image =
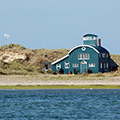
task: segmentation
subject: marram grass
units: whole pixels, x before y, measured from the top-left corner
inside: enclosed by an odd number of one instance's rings
[[[118,85],[72,85],[74,86],[70,85],[71,86],[67,85],[47,85],[49,86],[43,85],[35,85],[37,86],[33,85],[34,86],[30,85],[26,86],[19,85],[13,86],[7,85],[9,86],[0,86],[0,89],[120,89],[120,86]]]

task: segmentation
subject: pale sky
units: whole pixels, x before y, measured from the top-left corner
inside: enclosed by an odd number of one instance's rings
[[[23,45],[27,48],[36,49],[46,48],[47,49],[58,49],[62,48],[71,49],[77,45],[83,44],[83,42],[82,38],[84,34],[89,33],[93,33],[97,35],[102,41],[102,46],[103,46],[112,54],[120,54],[120,0],[0,0],[0,46],[5,45],[6,43],[4,37],[4,33],[10,34],[10,38],[8,39],[8,43],[19,44]]]

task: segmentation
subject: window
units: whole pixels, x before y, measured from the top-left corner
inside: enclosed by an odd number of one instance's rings
[[[106,67],[109,68],[108,63],[106,63]]]
[[[101,53],[99,53],[99,57],[101,57]]]
[[[102,68],[102,63],[100,63],[100,68]]]
[[[68,69],[69,67],[69,62],[65,62],[65,68]]]
[[[87,64],[87,62],[85,61],[81,61],[81,64]]]
[[[82,58],[85,59],[86,55],[87,54],[82,54]]]
[[[57,70],[61,69],[61,64],[57,64],[56,67]]]
[[[85,59],[89,59],[89,54],[87,53],[85,54],[78,54],[78,59],[81,60]]]
[[[73,63],[73,67],[78,67],[78,64],[77,63]]]
[[[97,37],[93,37],[93,40],[97,40]]]
[[[105,57],[105,53],[102,53],[102,57],[104,58]]]
[[[83,40],[97,40],[97,37],[83,37]]]
[[[86,37],[87,40],[94,40],[94,37]]]
[[[86,58],[89,59],[89,54],[86,54]]]
[[[106,54],[106,58],[108,58],[108,54]]]
[[[95,67],[95,63],[89,63],[89,67]]]
[[[83,52],[84,50],[85,52],[86,48],[84,46],[81,48]]]

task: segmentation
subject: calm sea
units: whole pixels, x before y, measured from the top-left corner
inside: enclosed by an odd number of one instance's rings
[[[97,120],[120,120],[120,90],[99,90],[91,89],[93,90],[87,89],[83,90],[81,89],[77,89],[73,90],[71,89],[65,90],[58,89],[56,90],[0,90],[0,120],[82,120],[86,119]]]

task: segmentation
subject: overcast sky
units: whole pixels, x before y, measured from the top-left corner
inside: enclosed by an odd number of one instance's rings
[[[10,38],[8,39],[8,43],[20,44],[26,47],[26,48],[37,49],[45,48],[48,49],[58,49],[62,48],[71,49],[77,45],[83,44],[82,36],[87,33],[92,33],[98,35],[99,39],[100,37],[102,41],[102,46],[103,46],[112,54],[120,54],[120,0],[0,0],[0,46],[5,45],[6,43],[4,37],[4,33],[10,34]]]

